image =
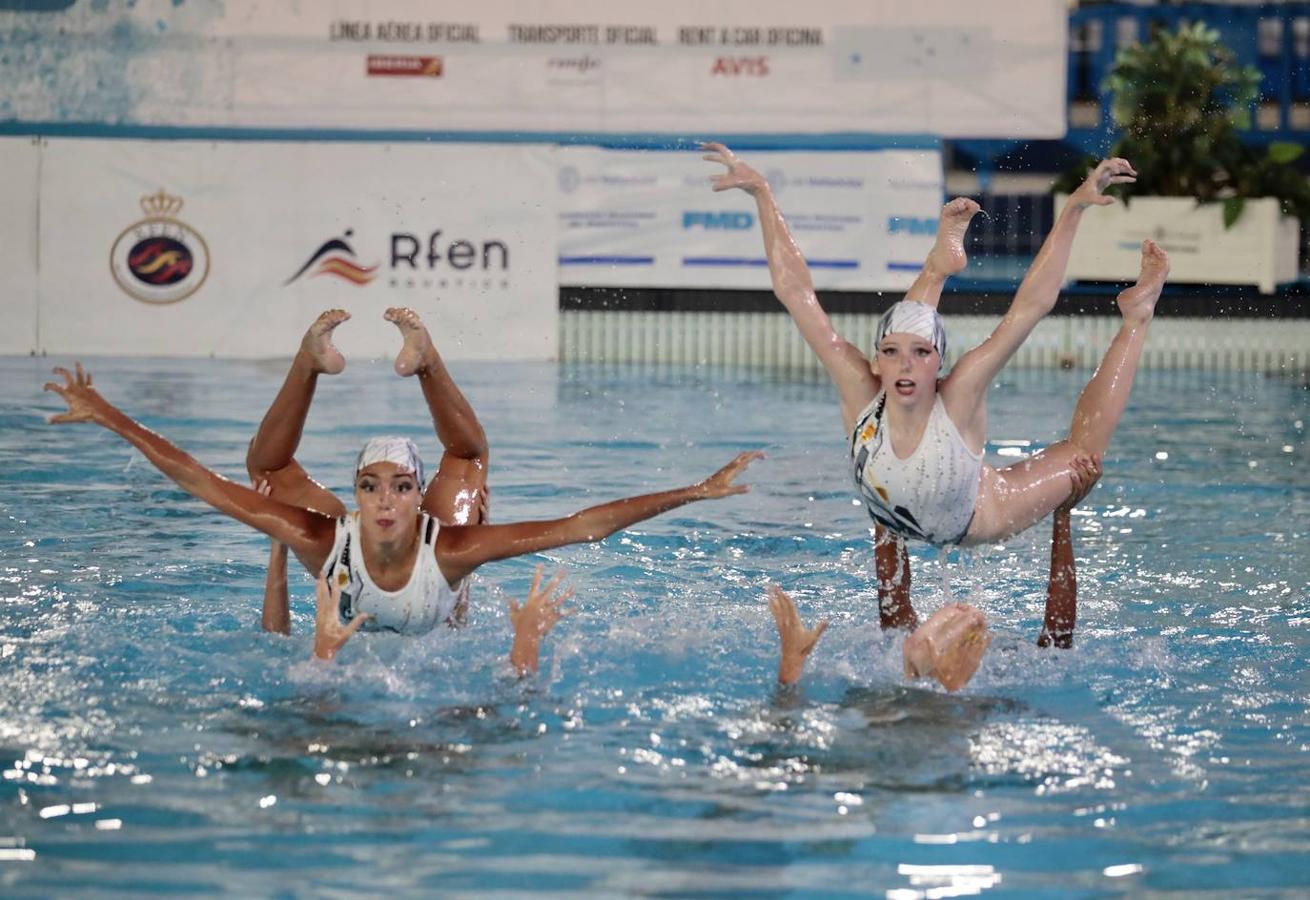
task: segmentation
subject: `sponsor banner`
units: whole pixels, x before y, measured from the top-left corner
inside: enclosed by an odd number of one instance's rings
[[[380,315],[388,306],[410,306],[422,313],[449,359],[549,359],[557,356],[558,322],[554,209],[552,203],[553,149],[524,146],[311,144],[51,140],[43,149],[40,184],[40,344],[48,352],[266,357],[292,354],[309,322],[324,308],[344,307],[355,319],[340,331],[338,344],[347,355],[394,355],[399,338]]]
[[[37,348],[37,258],[36,229],[39,218],[38,199],[39,145],[29,138],[0,138],[0,191],[0,249],[0,280],[5,294],[0,304],[0,354],[28,354]]]
[[[527,5],[509,0],[363,0],[286,4],[239,0],[216,4],[144,0],[138,3],[78,3],[54,12],[0,12],[0,44],[8,32],[23,50],[0,57],[0,109],[16,121],[285,129],[382,129],[464,131],[664,132],[685,134],[863,132],[978,138],[1058,138],[1064,135],[1067,8],[1065,0],[919,0],[913,4],[816,0],[803,4],[780,0],[668,0],[655,4],[616,4],[607,0],[545,0]]]
[[[726,288],[768,288],[770,281],[756,205],[751,197],[738,189],[714,193],[709,179],[725,171],[721,165],[703,161],[698,153],[620,151],[568,146],[559,150],[557,175],[561,285]],[[939,151],[878,151],[826,153],[752,152],[742,157],[768,179],[793,235],[807,259],[817,289],[894,290],[908,288],[932,244],[944,189]]]

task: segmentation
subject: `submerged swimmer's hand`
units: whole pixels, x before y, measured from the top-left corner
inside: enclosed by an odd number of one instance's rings
[[[362,614],[357,616],[346,626],[341,625],[339,615],[340,587],[335,584],[329,584],[328,579],[320,573],[316,581],[316,610],[314,656],[323,660],[330,661],[334,659],[337,653],[364,622],[372,618],[372,614]]]
[[[745,493],[750,490],[750,486],[733,484],[733,480],[753,461],[764,458],[764,451],[747,451],[739,454],[728,464],[695,487],[700,499],[717,499],[728,496]]]
[[[724,144],[709,142],[701,144],[701,149],[708,151],[702,158],[708,161],[721,163],[729,170],[724,174],[711,177],[712,189],[716,192],[738,188],[754,196],[758,191],[768,189],[767,180],[757,171],[741,161]]]
[[[1070,203],[1084,209],[1091,205],[1111,205],[1116,202],[1115,198],[1104,193],[1109,186],[1135,182],[1137,173],[1126,159],[1112,158],[1101,161],[1089,174],[1087,178],[1070,197]]]
[[[68,411],[50,416],[47,422],[54,424],[85,422],[99,422],[104,411],[109,405],[93,386],[93,380],[91,374],[85,371],[78,361],[75,365],[75,374],[64,367],[55,367],[52,372],[63,377],[66,383],[61,385],[56,382],[46,382],[43,390],[57,393],[68,404]]]
[[[573,614],[574,610],[563,605],[574,596],[573,588],[561,589],[561,584],[567,573],[561,569],[552,578],[542,590],[541,583],[544,567],[539,564],[536,568],[528,597],[521,606],[516,600],[509,600],[509,616],[514,629],[514,637],[509,660],[521,676],[534,673],[538,670],[539,647],[541,639],[552,630],[562,617]]]
[[[812,630],[805,627],[791,597],[776,585],[769,585],[769,605],[779,633],[781,652],[778,679],[781,684],[791,684],[799,679],[804,662],[828,627],[828,620],[821,620]]]

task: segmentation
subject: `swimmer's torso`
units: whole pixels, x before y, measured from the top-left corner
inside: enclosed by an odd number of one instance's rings
[[[360,551],[359,516],[357,512],[337,520],[336,535],[332,552],[324,566],[323,575],[341,586],[340,617],[344,624],[362,613],[370,613],[374,617],[361,626],[364,630],[387,631],[413,635],[426,633],[450,616],[459,598],[459,592],[448,584],[437,563],[434,550],[439,527],[437,520],[424,513],[419,521],[419,534],[422,542],[408,584],[396,591],[385,591],[378,587],[369,576]]]
[[[881,392],[857,418],[850,441],[855,483],[872,518],[898,535],[939,545],[959,542],[965,535],[972,518],[979,488],[982,456],[969,450],[947,413],[940,395],[936,397],[925,431],[915,451],[906,460],[895,457],[883,418],[886,392]]]

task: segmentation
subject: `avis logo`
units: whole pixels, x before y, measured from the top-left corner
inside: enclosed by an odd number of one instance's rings
[[[313,267],[309,277],[324,275],[330,275],[360,286],[370,283],[376,276],[377,264],[370,266],[362,266],[355,261],[353,248],[343,239],[352,237],[353,231],[347,228],[342,239],[333,238],[323,243],[300,268],[283,285],[289,285],[303,276]]]
[[[887,228],[889,235],[904,234],[916,236],[928,236],[935,235],[938,225],[938,220],[934,218],[925,218],[905,216],[890,216],[887,221]]]
[[[769,65],[769,60],[767,56],[727,56],[716,58],[711,70],[711,76],[743,77],[765,77],[770,74]]]
[[[683,211],[682,226],[684,230],[699,228],[707,230],[748,230],[753,228],[755,220],[754,215],[748,212],[727,212]]]

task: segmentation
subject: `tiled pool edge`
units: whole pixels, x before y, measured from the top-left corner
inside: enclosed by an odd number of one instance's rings
[[[588,310],[560,310],[560,358],[563,362],[720,365],[820,371],[820,367],[785,313],[774,312]],[[1193,369],[1298,374],[1310,371],[1310,319],[1157,317],[1152,324],[1141,366],[1146,369]],[[1118,316],[1057,316],[1043,320],[1009,365],[1026,368],[1094,368],[1119,326]],[[951,315],[948,311],[949,361],[984,340],[999,320],[998,316]],[[833,314],[835,328],[859,347],[871,347],[878,314]]]

